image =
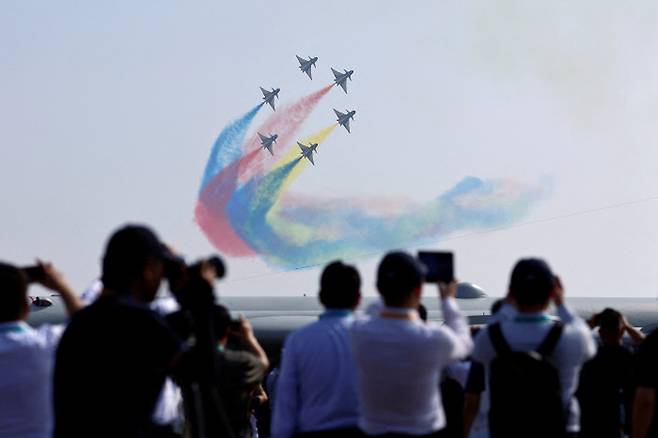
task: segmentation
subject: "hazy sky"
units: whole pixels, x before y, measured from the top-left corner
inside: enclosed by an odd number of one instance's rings
[[[108,232],[128,220],[150,223],[167,240],[191,258],[214,251],[193,220],[198,187],[208,153],[222,127],[261,101],[259,86],[280,86],[283,105],[332,82],[330,67],[355,69],[349,95],[334,88],[302,128],[302,135],[314,132],[335,120],[331,108],[358,110],[350,135],[339,129],[330,136],[315,164],[296,183],[295,191],[319,197],[341,195],[408,197],[421,203],[448,189],[465,176],[514,179],[523,184],[547,184],[549,196],[513,227],[440,236],[435,247],[455,250],[458,277],[480,284],[493,295],[503,294],[511,266],[520,256],[544,255],[562,276],[570,295],[658,296],[658,148],[656,144],[658,104],[658,5],[654,2],[568,1],[316,2],[118,1],[108,2],[10,0],[0,3],[0,198],[2,202],[1,258],[23,264],[38,256],[53,260],[81,290],[98,272],[98,262]],[[270,268],[258,258],[229,259],[230,278],[219,290],[225,294],[284,295],[316,292],[317,269],[287,272]],[[313,82],[299,71],[295,54],[319,56]],[[362,269],[365,292],[372,293],[374,258],[352,260]],[[255,123],[269,115],[263,108]]]

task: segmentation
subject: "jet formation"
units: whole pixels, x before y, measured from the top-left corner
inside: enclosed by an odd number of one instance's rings
[[[343,73],[331,68],[334,78],[334,84],[341,87],[347,95],[347,79],[352,80],[351,77],[355,70],[344,69]],[[316,63],[319,58],[310,56],[306,59],[296,55],[299,65],[300,70],[307,75],[312,81],[312,66],[317,68]],[[346,129],[350,134],[350,120],[354,120],[355,110],[347,111],[344,113],[334,109],[337,119],[338,124]],[[277,98],[281,88],[273,88],[269,91],[260,86],[263,97],[263,104],[267,103],[271,106],[272,110],[276,111],[275,104],[275,98]],[[314,165],[313,153],[317,153],[318,143],[313,143],[308,146],[301,143],[297,142],[301,150],[301,155],[300,159],[306,158]],[[258,134],[262,148],[268,150],[273,157],[273,145],[278,138],[278,134],[272,134],[268,137],[259,132]]]
[[[354,116],[356,112],[355,110],[350,111],[346,110],[346,113],[343,113],[335,109],[333,110],[338,118],[337,121],[339,125],[345,127],[345,129],[349,132],[347,133],[351,133],[349,124],[350,120],[354,120]]]
[[[274,98],[278,98],[278,93],[280,92],[280,88],[273,89],[270,91],[264,89],[264,88],[260,87],[261,90],[264,96],[263,99],[264,103],[268,103],[274,111],[276,111],[275,107]]]
[[[333,69],[331,69],[335,77],[334,82],[336,85],[340,85],[343,89],[346,94],[347,92],[347,78],[348,80],[349,78],[351,82],[351,76],[354,72],[354,70],[344,70],[344,73],[339,72],[332,68]]]
[[[276,139],[278,138],[278,134],[274,134],[269,137],[265,136],[260,133],[258,133],[259,136],[261,141],[261,145],[264,150],[266,150],[265,149],[269,151],[272,156],[273,152],[272,148],[274,143],[276,143]]]
[[[314,165],[313,154],[314,152],[317,153],[317,149],[318,145],[317,143],[311,143],[309,147],[299,142],[297,142],[301,150],[301,157],[300,159],[306,158],[310,161],[312,165]]]
[[[310,55],[308,60],[306,60],[297,55],[296,55],[298,61],[299,61],[300,65],[299,67],[302,72],[306,73],[311,80],[312,80],[312,76],[311,69],[312,66],[317,68],[318,67],[314,64],[318,61],[318,57],[310,57]]]

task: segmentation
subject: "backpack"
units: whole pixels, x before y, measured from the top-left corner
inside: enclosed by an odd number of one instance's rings
[[[562,402],[560,381],[558,371],[548,359],[554,349],[562,333],[563,325],[557,321],[541,344],[535,351],[513,351],[503,336],[500,323],[492,324],[487,331],[497,355],[490,364],[490,398],[489,425],[491,438],[514,438],[518,437],[547,438],[561,438],[565,436],[566,412]]]

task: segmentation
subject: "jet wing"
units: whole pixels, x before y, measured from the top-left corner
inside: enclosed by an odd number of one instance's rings
[[[268,93],[270,93],[269,91],[264,89],[265,88],[260,87],[261,90],[264,96],[267,97]]]
[[[266,142],[268,139],[269,141],[268,137],[265,136],[259,133],[258,134],[259,138],[260,136],[261,142]]]
[[[264,146],[270,153],[273,157],[273,153],[272,146],[270,143],[268,146]]]
[[[331,69],[335,77],[336,78],[337,78],[342,75],[344,74],[340,72],[339,72],[332,68]]]
[[[306,60],[302,58],[297,55],[296,56],[296,57],[301,65],[303,65]]]
[[[346,80],[344,80],[340,82],[340,85],[343,89],[346,94],[347,92],[347,84]]]
[[[309,78],[312,80],[311,66],[309,64],[308,69],[305,70],[305,71]]]
[[[346,116],[346,114],[342,113],[339,111],[334,109],[334,111],[337,117],[341,118],[342,117]]]
[[[309,149],[307,146],[306,146],[298,142],[297,143],[299,146],[302,152],[307,152],[305,151]]]
[[[310,161],[313,166],[314,164],[313,154],[311,152],[311,154],[306,156],[306,158]]]
[[[270,98],[272,99],[268,99],[267,101],[270,105],[273,110],[275,110],[274,98]]]
[[[345,127],[349,134],[350,132],[351,134],[350,127],[350,119],[348,118],[345,122],[343,126]]]

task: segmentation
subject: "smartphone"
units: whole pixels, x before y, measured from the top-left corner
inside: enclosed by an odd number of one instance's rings
[[[26,276],[29,283],[33,283],[38,282],[44,279],[45,273],[42,266],[36,265],[35,266],[23,267],[22,270]]]
[[[452,252],[420,251],[418,253],[418,257],[421,263],[425,265],[427,269],[425,280],[427,282],[434,283],[438,282],[449,283],[454,280],[454,258]]]

